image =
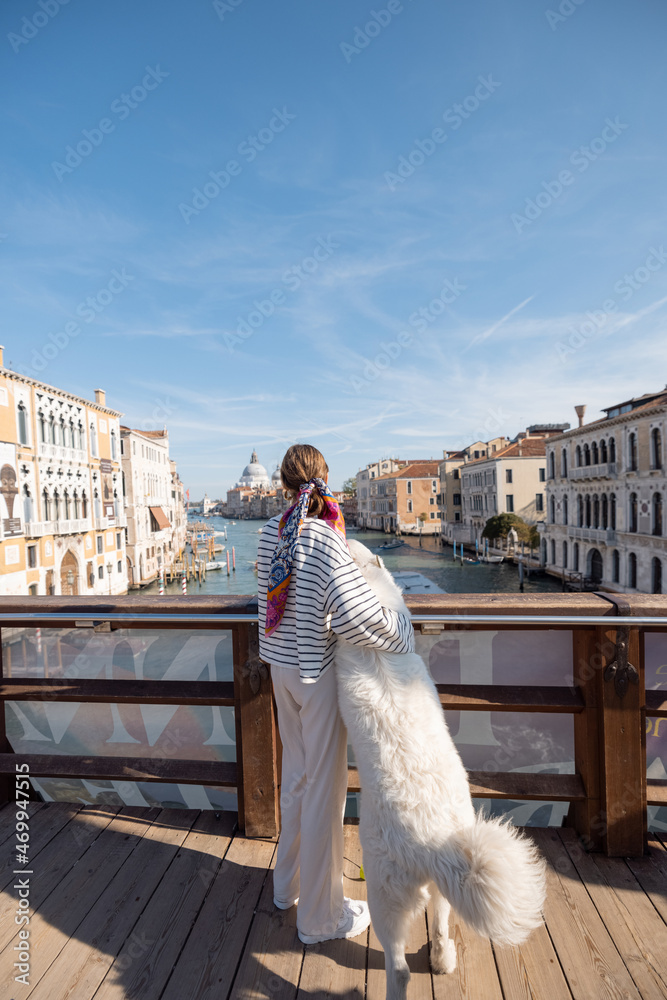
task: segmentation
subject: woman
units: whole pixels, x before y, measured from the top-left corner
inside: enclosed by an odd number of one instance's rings
[[[270,664],[282,745],[281,831],[274,874],[274,903],[283,910],[297,903],[297,931],[304,944],[357,936],[371,923],[367,903],[343,897],[343,819],[347,789],[347,734],[339,713],[335,672],[332,668],[337,634],[352,642],[394,652],[414,651],[414,636],[411,622],[405,615],[383,608],[352,560],[346,543],[344,522],[340,508],[327,485],[328,467],[321,453],[311,445],[298,444],[288,448],[280,469],[285,498],[295,502],[283,515],[272,518],[263,529],[258,551],[258,585],[260,657]]]

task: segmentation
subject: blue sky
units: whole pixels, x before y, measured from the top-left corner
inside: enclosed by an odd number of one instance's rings
[[[173,455],[191,495],[219,495],[237,479],[254,446],[270,471],[293,441],[309,441],[325,452],[334,486],[378,456],[435,457],[474,438],[516,433],[530,423],[575,421],[573,405],[586,402],[589,420],[603,407],[665,385],[667,295],[665,39],[667,12],[661,0],[558,0],[471,0],[467,4],[430,0],[327,0],[113,3],[6,0],[1,9],[3,138],[0,190],[0,247],[5,364],[91,399],[98,385],[132,427],[169,426]]]

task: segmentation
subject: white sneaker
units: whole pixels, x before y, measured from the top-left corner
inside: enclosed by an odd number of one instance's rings
[[[354,900],[344,897],[343,912],[337,927],[335,931],[318,935],[307,935],[298,930],[298,936],[303,944],[313,944],[336,939],[356,937],[364,932],[370,925],[370,915],[367,902],[360,900]]]
[[[282,910],[286,910],[297,904],[298,904],[299,896],[290,902],[281,901],[274,897],[274,905],[278,908]]]

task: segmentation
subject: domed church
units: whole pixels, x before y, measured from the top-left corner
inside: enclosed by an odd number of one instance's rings
[[[239,480],[236,484],[237,488],[255,489],[259,488],[266,489],[271,489],[272,483],[267,471],[264,466],[259,463],[256,451],[253,450],[249,464],[245,467]]]

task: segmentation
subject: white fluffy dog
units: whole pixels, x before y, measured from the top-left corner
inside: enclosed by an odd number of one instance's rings
[[[484,820],[472,807],[467,774],[447,728],[437,691],[425,664],[418,654],[388,654],[338,639],[336,657],[340,708],[357,760],[363,792],[360,833],[372,923],[386,956],[387,1000],[404,1000],[410,975],[405,957],[405,943],[411,921],[432,895],[435,917],[432,938],[431,965],[435,973],[452,972],[456,966],[456,950],[448,930],[450,906],[475,930],[501,944],[520,944],[541,922],[541,910],[545,896],[545,865],[533,844],[503,820]],[[408,613],[400,590],[380,559],[357,540],[348,540],[351,555],[384,607]]]

